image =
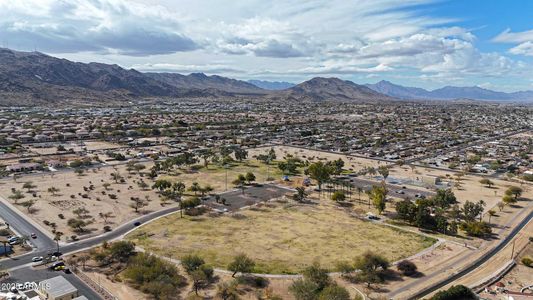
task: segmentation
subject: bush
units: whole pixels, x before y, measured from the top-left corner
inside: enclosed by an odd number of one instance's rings
[[[417,271],[417,266],[412,262],[407,260],[403,260],[399,262],[397,266],[398,270],[402,272],[403,275],[409,276],[414,275]]]
[[[205,207],[194,207],[185,211],[185,214],[191,216],[199,216],[203,214],[207,211],[207,208]]]
[[[521,261],[524,265],[529,267],[533,267],[533,259],[532,259],[528,257],[523,257],[521,260]]]
[[[138,253],[130,259],[129,264],[123,275],[132,282],[133,286],[141,291],[151,295],[154,299],[172,299],[179,294],[179,288],[184,286],[186,283],[186,279],[180,275],[178,270],[174,264],[165,261],[155,256],[144,253]]]
[[[449,289],[445,291],[441,291],[436,294],[431,298],[429,299],[434,300],[449,300],[462,299],[466,300],[471,299],[477,299],[477,296],[468,288],[462,285],[456,285],[458,286],[453,286]]]
[[[0,236],[7,236],[11,235],[11,232],[9,230],[5,229],[0,229]]]
[[[197,255],[188,255],[181,258],[181,263],[183,267],[187,273],[190,273],[196,270],[206,262],[203,259]]]
[[[319,300],[329,300],[333,299],[338,300],[350,300],[350,295],[348,291],[343,287],[336,285],[330,285],[332,286],[325,287],[320,293],[318,297]]]
[[[461,227],[469,236],[482,237],[488,236],[492,233],[492,229],[488,223],[484,222],[471,221],[471,222],[464,223]]]

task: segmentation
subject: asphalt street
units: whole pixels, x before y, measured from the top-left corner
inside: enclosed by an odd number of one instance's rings
[[[21,234],[36,233],[38,238],[32,240],[35,247],[34,251],[20,256],[13,256],[0,260],[0,267],[10,272],[11,277],[3,282],[10,282],[21,283],[31,281],[39,281],[59,275],[65,276],[81,293],[90,299],[101,299],[101,297],[75,275],[55,272],[47,270],[35,269],[31,267],[32,262],[31,259],[36,256],[45,256],[56,250],[56,242],[51,239],[45,234],[6,205],[0,201],[0,214],[5,221],[9,223],[11,227]],[[99,236],[61,246],[60,251],[63,255],[100,245],[104,241],[112,240],[122,236],[135,228],[134,222],[144,223],[156,218],[179,210],[179,207],[171,207],[138,218],[122,225],[110,232]]]
[[[45,234],[43,233],[32,224],[15,212],[4,203],[0,200],[0,215],[6,223],[9,223],[10,227],[22,235],[28,235],[28,236],[32,233],[36,233],[38,237],[30,240],[31,244],[36,248],[40,250],[50,249],[55,247],[56,243]]]

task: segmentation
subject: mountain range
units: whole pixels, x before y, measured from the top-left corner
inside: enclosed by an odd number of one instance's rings
[[[411,87],[407,87],[391,83],[391,82],[383,80],[374,84],[366,84],[366,86],[375,91],[395,98],[404,99],[415,99],[438,100],[470,99],[474,100],[504,101],[529,101],[533,100],[533,91],[525,91],[509,93],[494,91],[476,86],[468,87],[445,86],[445,87],[429,91],[421,88]]]
[[[273,81],[253,80],[246,81],[260,88],[268,90],[282,90],[290,88],[296,85],[296,84],[288,82],[280,81]]]
[[[186,75],[174,73],[145,73],[111,64],[74,62],[37,52],[23,52],[0,48],[0,105],[53,105],[57,103],[66,103],[83,105],[106,104],[122,104],[136,99],[157,98],[224,98],[239,97],[248,99],[290,101],[341,101],[364,102],[386,101],[402,99],[417,99],[438,100],[461,99],[494,100],[514,101],[533,100],[533,91],[511,93],[497,92],[477,87],[446,87],[431,91],[419,88],[405,87],[384,81],[374,84],[360,85],[350,81],[333,78],[316,77],[296,85],[287,82],[247,81],[238,80],[215,75],[209,76],[199,72]]]

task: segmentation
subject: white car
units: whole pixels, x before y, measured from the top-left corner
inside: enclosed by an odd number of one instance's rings
[[[43,257],[41,256],[37,256],[39,257],[34,257],[32,258],[32,262],[39,262],[43,260]]]

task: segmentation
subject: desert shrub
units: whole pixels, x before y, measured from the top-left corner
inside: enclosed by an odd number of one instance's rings
[[[521,260],[521,261],[524,265],[529,267],[533,267],[533,259],[532,259],[528,257],[523,257]]]
[[[191,216],[199,216],[203,214],[207,211],[207,208],[205,207],[194,207],[185,211],[185,214]]]
[[[453,286],[447,290],[439,292],[432,297],[431,300],[446,300],[465,299],[463,300],[472,299],[477,299],[477,296],[468,288],[462,285],[455,285],[457,286]]]
[[[179,272],[176,266],[157,257],[146,253],[139,253],[132,257],[127,268],[124,272],[124,276],[129,279],[133,286],[143,292],[149,294],[156,299],[174,299],[175,295],[179,294],[179,289],[186,284],[186,280]]]
[[[403,260],[399,262],[397,266],[398,270],[402,272],[403,275],[410,276],[416,273],[417,271],[417,266],[412,262],[407,260]]]

